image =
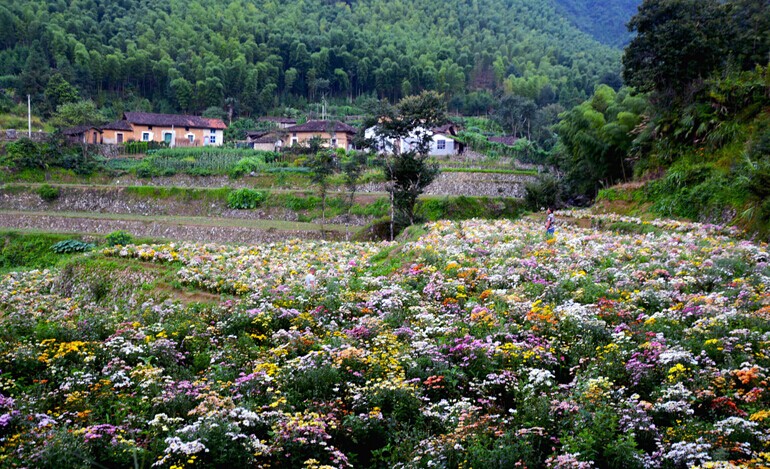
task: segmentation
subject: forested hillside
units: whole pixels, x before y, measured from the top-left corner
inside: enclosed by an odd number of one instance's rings
[[[631,35],[626,26],[629,21],[636,13],[641,0],[615,0],[611,2],[601,2],[593,0],[555,0],[567,18],[569,18],[576,27],[603,43],[614,46],[623,46],[631,39]]]
[[[45,93],[51,77],[57,73],[78,90],[81,98],[93,98],[99,107],[111,107],[114,115],[127,108],[169,112],[199,112],[213,105],[232,110],[235,115],[256,115],[282,105],[300,107],[323,96],[340,101],[369,95],[392,100],[427,89],[445,93],[452,109],[470,114],[488,111],[493,106],[495,93],[505,92],[533,99],[541,106],[554,102],[571,106],[590,96],[598,82],[619,86],[620,51],[599,43],[573,26],[555,4],[533,0],[450,0],[439,3],[427,0],[405,1],[364,0],[340,2],[317,0],[282,2],[266,0],[214,0],[205,2],[172,0],[85,0],[63,1],[21,0],[0,4],[0,88],[19,97],[30,93],[43,108],[38,110],[45,115],[56,110],[55,92]]]
[[[592,98],[560,115],[561,121],[554,127],[560,141],[551,158],[565,176],[560,183],[574,200],[594,197],[603,187],[635,178],[644,185],[635,185],[632,193],[604,192],[603,197],[611,199],[623,198],[649,208],[657,215],[682,217],[704,221],[737,223],[753,232],[770,235],[770,4],[765,0],[645,0],[630,22],[634,37],[625,49],[623,77],[628,87],[616,92],[600,85]]]

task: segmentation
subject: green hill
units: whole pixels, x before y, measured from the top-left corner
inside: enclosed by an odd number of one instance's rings
[[[490,93],[504,91],[538,99],[540,103],[555,102],[572,106],[591,94],[597,82],[619,83],[620,51],[601,44],[575,27],[554,4],[528,0],[450,0],[445,2],[364,0],[341,2],[322,0],[279,2],[264,0],[216,0],[205,2],[143,0],[56,2],[21,0],[0,5],[0,89],[12,90],[17,96],[31,93],[48,113],[55,104],[55,93],[44,94],[50,78],[56,71],[77,88],[82,98],[92,98],[101,106],[111,106],[115,114],[127,108],[172,112],[199,112],[211,106],[232,107],[235,114],[256,115],[284,105],[300,107],[308,102],[319,102],[323,96],[341,103],[366,95],[394,99],[426,89],[447,93],[454,109],[465,111],[471,101],[489,105]]]
[[[612,2],[605,2],[578,0],[554,0],[564,14],[577,28],[593,37],[604,44],[618,47],[623,46],[630,41],[631,35],[626,28],[626,24],[637,11],[641,0],[616,0]]]

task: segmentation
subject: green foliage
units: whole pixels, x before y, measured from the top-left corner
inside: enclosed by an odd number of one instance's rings
[[[133,241],[133,236],[129,233],[125,231],[121,230],[117,230],[110,233],[104,238],[108,246],[112,246],[121,245],[123,246],[131,244]]]
[[[434,2],[424,0],[382,8],[380,3],[350,2],[341,7],[335,2],[317,0],[260,5],[255,12],[219,1],[209,5],[218,15],[161,3],[126,0],[110,15],[76,2],[51,5],[39,0],[6,2],[0,34],[3,68],[17,96],[33,94],[33,102],[46,102],[47,107],[54,110],[61,93],[48,93],[50,104],[46,100],[45,87],[56,88],[58,73],[84,96],[111,104],[113,118],[123,110],[154,106],[154,111],[199,112],[211,107],[245,116],[262,115],[281,106],[296,108],[328,98],[332,112],[351,113],[348,97],[377,95],[394,101],[422,89],[444,92],[454,108],[473,114],[484,114],[494,102],[493,95],[510,76],[541,86],[546,79],[553,97],[568,106],[580,101],[605,75],[617,75],[619,50],[602,45],[572,25],[586,23],[570,10],[557,9],[553,4],[526,0],[514,4],[498,0],[482,4],[457,0],[446,1],[438,11]],[[604,7],[591,10],[608,21]],[[136,29],[139,24],[153,25],[151,30]],[[618,18],[617,7],[608,16]]]
[[[609,3],[605,2],[573,0],[556,0],[557,4],[580,30],[589,34],[600,42],[617,47],[625,45],[631,38],[626,26],[629,20],[637,10],[640,0],[620,0]]]
[[[80,252],[86,252],[90,251],[96,247],[93,243],[87,243],[79,240],[71,239],[58,242],[51,246],[51,248],[54,252],[58,254],[62,254]]]
[[[414,208],[418,197],[437,176],[440,171],[436,163],[427,160],[433,133],[426,130],[443,124],[447,121],[446,110],[441,96],[433,92],[425,92],[417,96],[410,96],[400,101],[396,107],[385,106],[380,109],[376,118],[375,141],[400,141],[404,139],[410,139],[410,148],[407,150],[392,144],[380,162],[381,166],[388,183],[388,189],[391,194],[392,223],[407,226],[415,222]],[[391,226],[391,235],[395,236],[395,228]]]
[[[557,207],[562,206],[563,182],[550,174],[543,174],[536,181],[525,183],[525,204],[529,210],[537,211],[549,207]]]
[[[148,151],[148,155],[135,170],[138,177],[148,177],[161,175],[166,176],[181,173],[198,176],[217,175],[229,175],[236,177],[245,174],[247,169],[255,166],[259,161],[264,165],[265,154],[272,158],[273,152],[256,152],[250,149],[243,149],[212,147],[201,147],[197,148],[166,148]]]
[[[60,196],[60,192],[58,187],[54,187],[47,184],[44,184],[38,188],[37,193],[41,199],[47,202],[51,202],[55,200]]]
[[[262,192],[246,188],[241,188],[230,192],[227,196],[227,201],[228,207],[235,209],[254,209],[260,206],[266,200],[266,195]]]
[[[71,170],[78,174],[84,175],[92,173],[99,165],[95,155],[85,152],[82,148],[68,144],[59,134],[55,134],[45,141],[38,142],[25,138],[20,139],[6,145],[6,156],[0,156],[0,163],[16,171],[33,170],[46,170],[55,167]]]
[[[533,99],[525,97],[512,90],[513,94],[505,96],[498,105],[494,117],[499,126],[505,130],[508,134],[516,137],[523,136],[530,137],[530,130],[536,114],[537,106]]]
[[[50,123],[57,128],[64,128],[82,125],[99,125],[104,123],[108,120],[97,110],[96,104],[90,100],[82,100],[84,101],[69,102],[58,105]]]
[[[230,171],[229,174],[231,178],[237,178],[249,173],[256,172],[266,169],[265,161],[263,157],[251,156],[250,157],[240,158]]]
[[[522,203],[518,199],[458,196],[456,197],[428,197],[420,199],[415,210],[418,218],[433,221],[444,219],[459,220],[475,218],[487,218],[491,219],[506,218],[513,219],[519,217],[523,209]]]
[[[629,155],[634,139],[633,130],[641,121],[647,104],[644,99],[633,94],[631,89],[622,89],[617,93],[606,85],[600,85],[592,98],[562,115],[562,121],[554,128],[561,138],[558,150],[555,154],[555,164],[566,173],[565,180],[568,194],[594,197],[602,186],[609,186],[619,181],[628,179],[632,175]]]
[[[247,131],[254,130],[257,128],[257,124],[252,118],[241,118],[233,121],[224,131],[224,138],[226,142],[229,142],[239,140],[245,140]]]
[[[58,255],[50,248],[56,243],[68,240],[70,235],[62,234],[7,232],[0,233],[0,271],[11,271],[27,269],[43,269],[53,267],[63,259]]]

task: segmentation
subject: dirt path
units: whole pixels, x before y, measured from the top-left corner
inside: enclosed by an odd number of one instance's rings
[[[144,237],[203,242],[251,244],[286,240],[294,238],[309,239],[318,239],[322,237],[320,230],[303,229],[307,224],[297,224],[303,228],[294,229],[260,226],[244,224],[241,219],[237,225],[232,220],[218,219],[194,219],[190,217],[164,217],[141,219],[135,218],[101,217],[97,215],[79,214],[56,214],[0,211],[0,227],[15,229],[104,235],[117,230],[124,230],[137,237]],[[344,239],[344,231],[340,231],[338,226],[334,231],[326,230],[326,239]]]

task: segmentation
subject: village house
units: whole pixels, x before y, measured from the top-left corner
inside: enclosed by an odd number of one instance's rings
[[[255,150],[274,151],[280,151],[283,146],[285,136],[283,132],[277,131],[250,131],[246,133],[246,141],[247,145]]]
[[[324,146],[332,148],[343,148],[347,150],[353,149],[353,139],[358,130],[347,124],[337,121],[329,121],[317,120],[315,121],[309,121],[303,124],[292,126],[285,129],[289,139],[288,143],[290,146],[299,145],[306,145],[308,141],[315,137],[319,138],[324,142]]]
[[[427,130],[423,128],[419,128],[415,129],[411,136],[395,141],[388,139],[377,143],[378,153],[385,153],[395,151],[407,151],[416,147],[418,140],[418,136],[427,133],[431,138],[430,147],[428,153],[431,156],[451,156],[463,153],[464,148],[463,144],[456,140],[457,131],[453,124],[447,124]],[[371,127],[365,131],[365,138],[372,139],[376,137],[376,127]]]
[[[224,137],[223,132],[226,126],[222,120],[187,115],[159,114],[140,112],[125,112],[122,119],[100,127],[101,135],[99,143],[110,144],[118,144],[130,141],[165,142],[170,146],[218,146],[223,144]]]
[[[81,143],[79,144],[88,143],[97,144],[102,143],[102,131],[98,126],[88,125],[81,125],[69,128],[66,128],[61,131],[62,135],[71,143]]]

